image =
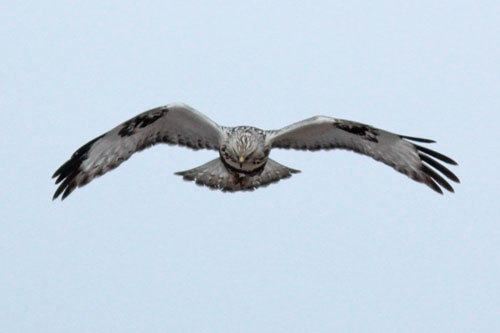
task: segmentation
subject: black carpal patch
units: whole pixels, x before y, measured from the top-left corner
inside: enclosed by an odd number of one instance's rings
[[[122,137],[130,136],[135,133],[137,128],[143,128],[155,122],[167,113],[169,109],[165,109],[153,111],[137,116],[125,122],[122,127],[118,133]]]
[[[359,135],[364,139],[373,142],[378,143],[377,135],[378,137],[378,130],[372,127],[358,123],[344,122],[337,121],[332,125],[337,128],[355,135]]]

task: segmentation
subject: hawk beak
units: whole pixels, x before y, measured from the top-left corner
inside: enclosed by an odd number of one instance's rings
[[[239,162],[242,163],[245,161],[245,158],[242,156],[239,157]]]

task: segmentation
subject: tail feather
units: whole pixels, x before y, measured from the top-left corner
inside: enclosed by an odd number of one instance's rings
[[[271,159],[268,160],[261,174],[253,176],[240,176],[230,173],[223,164],[219,157],[198,167],[188,170],[174,173],[181,176],[188,181],[195,181],[196,184],[206,186],[212,189],[218,189],[224,191],[248,191],[277,182],[282,179],[289,178],[292,174],[301,172],[298,170],[292,169],[282,165]]]

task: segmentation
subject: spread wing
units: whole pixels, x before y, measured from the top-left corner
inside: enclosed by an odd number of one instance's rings
[[[369,156],[390,166],[396,170],[408,176],[416,181],[424,183],[437,192],[443,194],[440,186],[454,193],[452,186],[437,171],[452,181],[459,183],[458,177],[437,160],[450,164],[457,165],[455,161],[445,155],[410,142],[411,141],[427,143],[433,143],[433,140],[404,136],[396,134],[367,125],[350,121],[321,116],[317,116],[293,124],[276,131],[268,131],[266,138],[267,144],[274,148],[280,148],[306,150],[335,149],[345,149]]]
[[[62,192],[62,199],[66,198],[75,188],[85,185],[95,178],[115,168],[130,157],[134,153],[149,147],[157,143],[165,143],[186,146],[193,149],[211,149],[218,150],[223,133],[220,126],[196,110],[186,105],[180,104],[169,104],[169,105],[156,108],[142,113],[118,126],[106,133],[92,140],[77,150],[68,161],[61,166],[54,174],[53,178],[57,177],[56,184],[61,182],[52,199],[56,199]]]

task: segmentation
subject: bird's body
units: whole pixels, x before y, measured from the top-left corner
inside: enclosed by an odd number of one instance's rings
[[[437,192],[442,193],[441,186],[448,190],[453,191],[449,183],[430,166],[455,182],[460,181],[453,173],[435,159],[452,164],[457,164],[453,160],[439,153],[412,143],[410,141],[429,143],[434,141],[425,139],[399,135],[360,123],[323,116],[317,116],[301,121],[278,130],[264,130],[249,126],[227,127],[220,126],[199,112],[184,104],[168,104],[142,113],[89,142],[76,151],[71,158],[54,173],[53,177],[57,177],[56,183],[62,182],[54,195],[54,199],[62,194],[62,199],[68,196],[75,188],[86,184],[96,177],[116,167],[135,153],[157,143],[175,144],[195,149],[210,149],[218,151],[219,157],[199,167],[176,173],[185,179],[194,181],[198,184],[225,191],[237,191],[252,190],[289,177],[298,171],[282,165],[269,158],[271,148],[279,148],[305,150],[333,149],[337,148],[351,150],[371,157],[388,165],[415,180],[426,184]]]

